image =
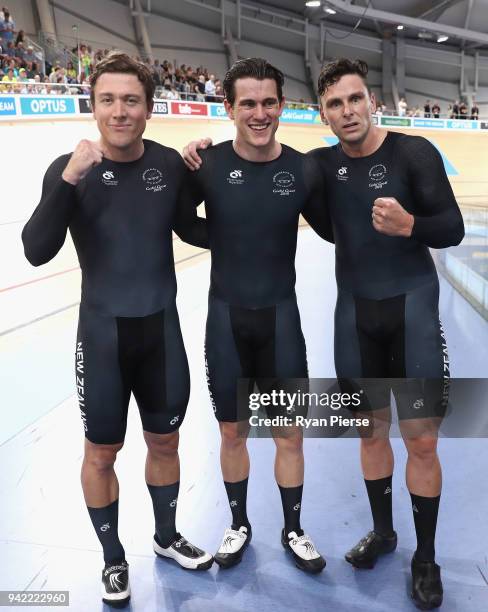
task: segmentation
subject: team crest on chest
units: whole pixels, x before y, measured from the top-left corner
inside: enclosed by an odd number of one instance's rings
[[[385,165],[381,164],[377,164],[372,167],[369,171],[369,180],[370,178],[369,188],[376,189],[380,189],[384,186],[388,184],[387,178],[387,169]]]
[[[149,168],[144,171],[142,175],[142,179],[146,186],[146,191],[158,192],[164,189],[167,185],[163,183],[163,174],[159,169],[155,168]]]
[[[282,196],[287,196],[291,194],[295,193],[295,176],[291,172],[285,171],[280,171],[273,176],[273,192]]]

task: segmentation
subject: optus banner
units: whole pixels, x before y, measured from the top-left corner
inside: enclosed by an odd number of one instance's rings
[[[210,115],[212,118],[223,119],[228,119],[228,117],[225,108],[223,104],[216,104],[214,103],[209,106],[210,111]]]
[[[65,115],[74,114],[78,111],[75,106],[75,99],[72,97],[52,96],[32,97],[21,97],[21,111],[22,115]]]

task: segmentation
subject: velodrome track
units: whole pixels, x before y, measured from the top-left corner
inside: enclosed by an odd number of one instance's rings
[[[72,149],[81,138],[98,138],[92,120],[1,124],[0,131],[5,160],[0,227],[2,264],[0,274],[0,486],[3,494],[0,509],[0,589],[65,589],[71,592],[71,610],[100,610],[99,589],[100,551],[84,506],[78,477],[82,453],[82,433],[73,382],[73,358],[80,276],[74,250],[69,240],[52,263],[34,269],[24,260],[19,232],[38,201],[43,173],[53,158]],[[303,576],[285,559],[279,542],[280,504],[272,473],[273,447],[271,440],[251,440],[252,463],[248,503],[255,536],[247,558],[236,571],[193,575],[154,559],[150,546],[153,524],[149,497],[143,481],[144,450],[137,411],[131,404],[127,441],[117,465],[121,488],[120,534],[130,560],[134,610],[191,610],[221,612],[248,610],[364,610],[412,610],[406,591],[414,533],[408,494],[403,483],[405,456],[401,442],[394,440],[397,463],[394,484],[394,511],[400,542],[397,553],[370,573],[354,572],[342,559],[343,552],[369,529],[369,511],[359,468],[357,440],[307,440],[303,523],[327,558],[328,568],[320,577]],[[192,396],[181,434],[182,483],[178,515],[179,529],[192,541],[214,552],[229,518],[218,462],[218,434],[206,390],[202,350],[210,260],[208,253],[174,240],[180,317],[192,375]],[[438,529],[438,558],[444,569],[445,609],[472,612],[484,609],[488,596],[487,530],[488,496],[485,485],[466,474],[483,473],[488,457],[485,440],[445,440],[441,442],[440,452],[444,467],[444,489]],[[333,250],[303,224],[297,252],[297,290],[312,376],[333,376],[332,331],[335,288],[333,277]],[[488,325],[446,281],[441,280],[441,312],[448,339],[453,376],[488,377]],[[488,134],[411,130],[434,141],[457,173],[449,177],[461,204],[488,204],[486,169]],[[145,135],[179,150],[190,140],[208,134],[216,142],[233,137],[232,123],[223,121],[152,119]],[[326,144],[331,134],[326,127],[281,126],[279,140],[304,151]]]

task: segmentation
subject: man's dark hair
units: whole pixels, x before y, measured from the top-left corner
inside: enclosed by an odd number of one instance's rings
[[[155,87],[151,72],[146,65],[133,59],[125,53],[117,51],[112,51],[96,64],[95,69],[90,78],[91,87],[90,96],[92,107],[95,103],[95,91],[94,93],[95,84],[102,74],[107,73],[115,73],[134,74],[143,85],[148,109],[152,110]]]
[[[368,67],[367,63],[359,59],[354,60],[352,61],[346,58],[340,58],[329,62],[323,66],[318,79],[318,92],[319,96],[323,95],[329,87],[337,83],[344,75],[356,75],[360,76],[365,84],[369,88],[367,82]]]
[[[284,76],[282,72],[262,58],[249,58],[236,61],[226,74],[223,83],[224,96],[232,107],[235,101],[235,81],[242,78],[253,78],[258,80],[271,79],[275,81],[277,90],[278,100],[281,102],[283,95]]]

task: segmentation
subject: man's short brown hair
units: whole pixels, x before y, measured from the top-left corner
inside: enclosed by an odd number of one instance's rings
[[[353,60],[353,61],[346,58],[340,58],[329,62],[323,66],[318,79],[318,92],[319,96],[323,95],[329,87],[337,83],[343,76],[351,74],[360,76],[368,89],[369,90],[367,81],[368,67],[367,63],[359,59]]]
[[[147,66],[141,62],[135,60],[125,53],[117,51],[112,51],[96,64],[95,69],[90,78],[90,86],[91,84],[90,96],[92,107],[95,103],[95,84],[102,74],[107,73],[113,73],[134,74],[142,84],[145,92],[148,111],[152,110],[155,85],[151,73]]]
[[[226,74],[223,83],[224,96],[232,107],[235,101],[235,83],[238,79],[245,78],[253,78],[258,80],[271,79],[275,81],[277,90],[277,96],[280,103],[283,98],[284,75],[281,71],[262,58],[249,58],[239,60],[233,64]]]

